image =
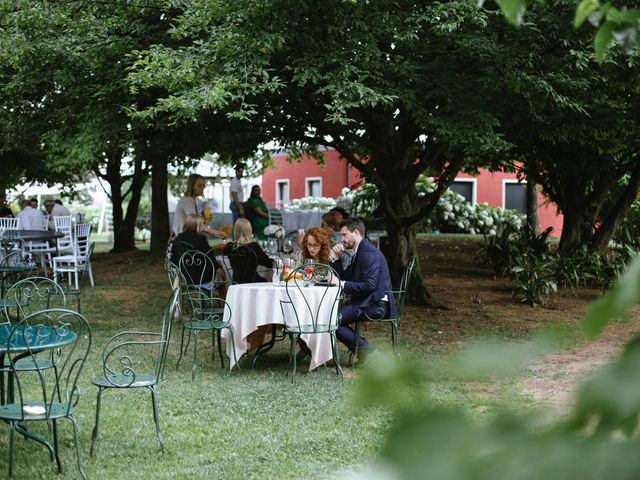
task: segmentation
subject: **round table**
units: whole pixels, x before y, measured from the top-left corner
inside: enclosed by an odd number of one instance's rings
[[[227,292],[226,300],[231,310],[231,319],[226,309],[224,321],[230,321],[233,327],[235,353],[234,357],[229,330],[222,330],[222,337],[227,340],[227,355],[233,368],[233,358],[239,359],[248,349],[247,336],[260,326],[277,324],[286,325],[280,301],[289,301],[285,282],[275,285],[271,283],[253,283],[232,285]],[[309,308],[325,319],[333,315],[337,315],[338,302],[333,302],[327,299],[327,289],[319,287],[310,286],[305,288],[304,297],[292,288],[290,292],[298,312],[302,312]],[[308,335],[301,335],[301,339],[307,344],[312,354],[309,370],[312,370],[332,359],[331,336],[327,333]],[[285,310],[287,316],[286,323],[295,324],[295,318],[292,312]]]
[[[17,230],[6,230],[1,237],[11,240],[16,238],[26,242],[31,241],[43,241],[55,239],[64,237],[64,233],[59,231],[45,230],[19,229]]]

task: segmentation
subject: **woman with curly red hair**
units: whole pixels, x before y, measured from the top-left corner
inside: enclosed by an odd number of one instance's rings
[[[306,259],[312,259],[317,263],[327,264],[329,259],[330,241],[329,237],[324,229],[318,227],[314,227],[307,230],[304,235],[302,243],[302,256]]]

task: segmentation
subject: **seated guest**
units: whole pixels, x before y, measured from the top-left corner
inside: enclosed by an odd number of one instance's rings
[[[206,270],[202,271],[202,266],[196,265],[188,267],[184,267],[183,274],[187,280],[204,279],[209,280],[200,284],[200,288],[211,289],[215,289],[217,281],[224,282],[224,272],[217,262],[213,253],[205,237],[200,233],[204,227],[204,220],[201,215],[192,213],[187,215],[183,224],[181,233],[176,237],[172,245],[171,254],[171,260],[175,265],[179,265],[180,257],[184,252],[184,245],[186,244],[191,246],[193,250],[197,250],[207,255],[212,261],[214,272],[209,262],[205,266]]]
[[[20,219],[20,229],[36,229],[40,227],[40,222],[33,220],[44,216],[42,212],[36,208],[32,208],[30,200],[24,199],[20,201],[21,210],[16,217]],[[37,206],[37,200],[36,203]]]
[[[44,203],[45,209],[50,216],[49,219],[49,230],[55,230],[55,222],[54,217],[59,216],[71,216],[71,213],[69,209],[63,205],[61,201],[57,200],[46,200]]]
[[[338,206],[331,208],[328,213],[335,212],[341,215],[343,218],[344,219],[348,218],[349,216],[348,212],[343,208]]]
[[[316,227],[314,227],[307,230],[304,235],[302,241],[302,255],[304,259],[313,259],[315,263],[327,263],[329,259],[330,241],[324,229]]]
[[[38,202],[37,198],[33,197],[29,199],[29,203],[32,208],[37,209],[38,209]]]
[[[4,192],[0,192],[0,217],[9,217],[13,218],[13,214],[11,210],[8,206],[6,200],[6,195]]]
[[[233,271],[233,280],[237,283],[244,283],[263,282],[267,280],[258,274],[257,267],[262,266],[271,269],[273,266],[273,261],[253,239],[253,232],[251,223],[247,219],[239,218],[234,227],[234,237],[236,241],[229,244],[225,249],[225,253],[229,258]],[[246,246],[248,254],[243,255],[240,246]]]
[[[356,337],[355,331],[349,326],[357,320],[366,320],[366,314],[372,318],[388,318],[397,312],[393,295],[386,293],[392,290],[389,269],[385,258],[381,251],[371,244],[365,237],[365,225],[359,218],[347,218],[341,222],[342,243],[333,247],[331,265],[340,276],[340,280],[334,279],[334,283],[341,282],[345,293],[350,295],[349,302],[341,307],[337,337],[352,353],[355,351]],[[355,252],[352,260],[346,270],[338,259],[346,248]],[[357,339],[359,351],[366,357],[373,349],[365,339],[361,337]]]
[[[335,211],[331,211],[326,213],[322,216],[321,223],[321,227],[325,229],[330,237],[331,243],[331,247],[335,246],[335,244],[342,242],[342,236],[340,232],[340,222],[344,219],[342,215]]]

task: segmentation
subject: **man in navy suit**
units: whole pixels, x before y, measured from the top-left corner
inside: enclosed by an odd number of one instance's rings
[[[357,340],[359,351],[366,355],[373,349],[364,338],[356,336],[355,331],[349,326],[357,320],[366,320],[367,315],[371,318],[388,318],[396,313],[396,308],[393,296],[390,292],[392,288],[388,266],[385,258],[381,251],[371,244],[365,237],[365,225],[359,218],[347,218],[340,223],[342,238],[342,243],[335,245],[331,253],[332,260],[331,265],[339,275],[345,293],[350,295],[349,302],[340,309],[340,325],[336,333],[338,339],[348,347],[350,351],[354,352]],[[345,269],[339,256],[346,250],[352,251],[352,260]]]

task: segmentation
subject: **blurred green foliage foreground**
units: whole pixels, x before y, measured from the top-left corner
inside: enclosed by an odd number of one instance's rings
[[[472,418],[459,409],[439,408],[424,398],[429,380],[418,364],[395,363],[386,357],[370,364],[366,374],[359,380],[355,401],[362,406],[383,405],[394,409],[396,422],[387,437],[381,453],[380,463],[361,477],[384,479],[489,480],[544,479],[640,479],[640,442],[638,438],[638,419],[640,411],[640,338],[633,338],[626,346],[620,357],[583,384],[570,414],[550,424],[541,422],[539,416],[533,413],[499,411],[484,423]],[[559,337],[547,334],[539,337],[524,345],[510,346],[485,343],[474,343],[450,361],[449,375],[483,379],[515,373],[536,356],[552,347]],[[629,307],[640,297],[640,259],[636,259],[615,287],[593,304],[584,321],[584,329],[589,336],[596,337],[613,319],[624,318]]]

